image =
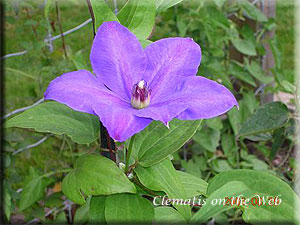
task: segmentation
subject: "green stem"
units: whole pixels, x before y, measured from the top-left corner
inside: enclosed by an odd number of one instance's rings
[[[135,177],[133,177],[132,181],[143,190],[153,196],[157,196],[158,194],[155,192],[146,187]]]
[[[133,143],[135,138],[135,135],[131,137],[128,148],[126,156],[125,170],[125,174],[127,174],[129,167],[130,155],[131,157]]]
[[[209,178],[211,174],[210,170],[204,180],[207,181]]]
[[[243,141],[243,139],[241,140],[237,138],[235,138],[235,145],[237,148],[236,155],[236,159],[237,165],[236,163],[237,169],[240,169],[240,149],[238,147],[238,143],[240,143],[242,147],[244,147],[247,151],[247,147],[246,145]]]
[[[40,177],[48,177],[55,174],[60,173],[69,172],[74,169],[70,168],[66,168],[68,169],[63,169],[51,172],[45,174]]]

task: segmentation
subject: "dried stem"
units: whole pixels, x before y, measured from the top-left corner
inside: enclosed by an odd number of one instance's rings
[[[88,7],[91,17],[93,26],[93,31],[94,37],[96,35],[95,28],[95,18],[94,14],[90,0],[86,0]]]
[[[129,163],[132,151],[134,139],[135,138],[135,134],[134,136],[132,136],[130,140],[129,145],[126,152],[126,154],[127,152],[126,157],[125,172],[127,175],[129,167]]]
[[[56,0],[56,7],[57,19],[58,23],[61,36],[62,40],[62,45],[66,59],[67,57],[68,59],[67,54],[65,43],[63,32],[62,26],[61,22],[60,9],[58,5],[58,3]]]
[[[115,149],[116,149],[114,141],[109,135],[107,130],[100,121],[100,135],[101,143],[100,147],[103,149],[109,149],[110,155],[108,156],[105,151],[102,151],[101,154],[109,158],[115,162],[116,162],[116,153]],[[92,20],[94,37],[95,37],[96,33],[95,32],[95,18],[94,14],[90,0],[86,0]]]
[[[116,162],[116,155],[112,148],[111,143],[111,139],[106,129],[105,135],[106,133],[107,146],[109,150],[110,154],[110,158],[115,162]]]
[[[37,40],[38,40],[38,35],[36,29],[34,25],[31,26],[34,34]],[[27,18],[30,19],[31,19],[32,16],[31,16],[27,7],[25,9],[27,14]]]

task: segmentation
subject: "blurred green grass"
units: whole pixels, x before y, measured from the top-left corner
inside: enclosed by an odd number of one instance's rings
[[[22,51],[26,49],[28,53],[21,56],[8,58],[5,62],[5,85],[6,103],[5,105],[6,113],[16,108],[22,107],[32,103],[41,98],[49,82],[49,81],[65,72],[75,70],[75,67],[71,61],[65,58],[62,46],[62,38],[53,41],[54,52],[50,53],[47,48],[41,49],[37,43],[41,43],[47,36],[47,24],[41,4],[36,7],[32,8],[28,6],[28,14],[24,6],[20,6],[17,16],[12,4],[6,3],[5,45],[6,54]],[[90,18],[87,5],[73,1],[59,1],[61,12],[62,26],[64,31],[68,30],[80,24]],[[93,36],[91,23],[85,27],[65,37],[65,42],[68,50],[74,52],[82,50],[88,55]],[[49,21],[55,21],[55,31],[51,33],[54,36],[60,33],[56,18],[55,7],[51,8]],[[32,79],[23,75],[24,73],[35,78]],[[37,37],[34,33],[32,26],[35,26]],[[36,1],[41,3],[44,1]]]
[[[288,76],[288,80],[293,82],[295,75],[294,71],[295,39],[295,0],[276,0],[276,16],[275,21],[277,25],[276,29],[276,33],[282,54],[282,66],[284,70]]]
[[[68,54],[68,58],[65,58],[61,38],[53,42],[54,51],[51,54],[46,46],[42,48],[36,43],[42,43],[47,36],[47,31],[48,25],[44,16],[43,1],[6,1],[5,20],[5,50],[6,54],[28,50],[28,53],[22,56],[12,57],[5,60],[5,76],[4,80],[5,94],[5,114],[15,109],[32,104],[41,98],[50,81],[63,73],[72,71],[76,69],[69,55],[81,50],[87,60],[93,37],[92,23],[65,37],[65,41]],[[68,166],[72,160],[72,156],[71,151],[61,151],[61,140],[52,137],[39,146],[21,153],[9,159],[10,163],[9,169],[6,174],[17,183],[17,188],[22,186],[23,178],[28,172],[30,167],[38,168],[44,172]],[[59,2],[63,31],[66,31],[77,26],[90,18],[90,15],[86,3],[77,1],[65,0]],[[12,135],[23,137],[19,144],[11,140],[11,142],[15,149],[34,143],[43,136],[19,129],[7,130],[6,138]],[[53,36],[60,34],[56,16],[56,12],[55,7],[52,7],[49,15],[49,20],[54,22],[55,31],[51,30]],[[69,145],[65,144],[63,149],[69,149]],[[34,26],[37,34],[36,36],[32,27]]]

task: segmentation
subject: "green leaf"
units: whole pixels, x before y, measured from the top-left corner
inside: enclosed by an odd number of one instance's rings
[[[220,138],[220,132],[219,130],[215,130],[208,128],[207,129],[203,129],[199,131],[194,135],[193,140],[194,140],[202,147],[206,150],[211,152],[215,152],[216,149],[219,144]]]
[[[202,73],[212,77],[216,80],[220,81],[221,83],[231,90],[233,89],[233,87],[231,81],[226,73],[224,68],[224,64],[221,61],[214,58],[215,59],[210,60],[210,62],[206,64],[204,68],[206,68],[202,72],[200,68],[200,74],[202,74]],[[214,54],[213,52],[212,54]]]
[[[45,207],[52,208],[57,207],[55,206],[63,204],[62,195],[63,195],[62,192],[56,192],[54,193],[49,196],[47,196],[44,200],[43,198],[44,205]]]
[[[222,134],[221,143],[222,149],[229,162],[233,165],[234,164],[234,160],[237,153],[238,148],[237,147],[235,142],[235,138],[234,135],[228,133],[224,133]]]
[[[282,145],[286,139],[285,137],[286,135],[284,126],[283,128],[280,128],[274,131],[272,144],[272,148],[270,154],[270,158],[272,161],[275,157],[277,152]]]
[[[212,217],[213,217],[219,214],[232,208],[234,207],[232,206],[227,206],[222,204],[225,197],[229,198],[238,196],[242,194],[245,196],[245,195],[249,190],[247,186],[242,182],[237,181],[233,181],[227,183],[222,186],[221,186],[213,192],[210,192],[209,198],[207,199],[206,200],[205,205],[204,202],[200,210],[196,212],[192,218],[192,222],[197,222],[197,224],[203,223],[205,222]],[[217,202],[217,204],[214,203]],[[218,203],[220,202],[221,204]]]
[[[62,185],[62,189],[65,195],[71,200],[76,203],[81,204],[85,203],[84,197],[81,192],[82,192],[86,195],[109,195],[119,193],[135,193],[136,190],[133,184],[128,179],[124,173],[118,168],[114,162],[102,156],[91,154],[85,154],[76,160],[73,171],[68,174],[63,180]]]
[[[51,3],[52,5],[53,0],[46,0],[46,3],[44,9],[44,14],[45,18],[48,18],[49,12],[51,8]]]
[[[282,57],[283,53],[279,48],[280,45],[279,44],[278,38],[275,32],[273,39],[272,37],[272,39],[268,39],[268,43],[272,52],[273,58],[274,56],[275,64],[276,68],[280,69],[281,67],[282,61]]]
[[[285,91],[290,93],[293,94],[296,92],[296,86],[288,81],[286,80],[284,80],[280,82],[280,84],[285,90]]]
[[[220,117],[216,117],[214,118],[205,120],[206,125],[211,128],[215,130],[220,130],[223,128],[222,119]]]
[[[256,83],[255,82],[251,75],[246,70],[245,71],[241,65],[240,65],[235,61],[231,61],[229,67],[229,73],[233,76],[253,86],[254,87],[256,87]]]
[[[110,21],[118,21],[118,19],[109,7],[105,2],[104,0],[90,0],[92,7],[95,19],[95,28],[96,32],[98,28],[103,22]]]
[[[105,217],[108,224],[117,223],[115,222],[121,223],[119,222],[126,223],[151,223],[154,218],[154,208],[152,203],[148,200],[136,194],[114,194],[116,195],[111,195],[107,197],[105,205]]]
[[[177,28],[179,32],[179,36],[181,37],[185,37],[186,35],[187,29],[188,31],[188,25],[187,27],[188,22],[185,17],[184,19],[182,16],[177,16],[176,19]]]
[[[255,95],[254,92],[250,92],[243,93],[243,110],[241,110],[243,114],[243,118],[246,119],[258,108],[259,104],[258,100],[257,100]]]
[[[227,0],[214,0],[215,4],[219,7],[217,8],[222,8],[226,1]]]
[[[53,224],[67,224],[68,222],[64,211],[60,213],[59,213],[53,221]]]
[[[140,39],[139,41],[144,49],[149,45],[153,42],[152,41],[143,39]]]
[[[213,160],[211,164],[212,164],[212,169],[217,172],[219,173],[225,171],[232,170],[232,167],[229,165],[227,160],[215,159],[217,160]]]
[[[71,138],[75,142],[81,144],[87,144],[93,142],[99,138],[99,120],[96,116],[89,114],[79,112],[75,111],[63,104],[54,101],[50,101],[38,105],[8,120],[4,125],[7,128],[15,127],[24,128],[31,128],[39,132],[47,132],[59,135],[65,134]]]
[[[165,10],[177,4],[178,4],[184,0],[155,0],[156,9],[157,13],[161,13],[160,12]]]
[[[235,135],[238,135],[239,132],[242,126],[242,125],[254,111],[258,106],[258,101],[257,101],[253,92],[245,92],[241,94],[245,97],[237,103],[239,103],[239,111],[236,107],[229,111],[227,115],[228,115],[229,120],[232,127]]]
[[[187,161],[183,160],[181,160],[181,165],[185,172],[186,172],[195,176],[199,178],[203,177],[202,176],[201,166],[195,159],[196,156],[191,159]]]
[[[45,193],[45,189],[49,183],[49,178],[47,178],[40,176],[36,176],[26,184],[25,185],[21,193],[20,203],[19,204],[19,208],[21,211],[29,207],[36,202],[40,200],[44,197]]]
[[[11,195],[8,188],[8,184],[5,179],[2,184],[3,190],[3,205],[4,211],[7,221],[10,221],[11,212],[13,212],[12,207],[12,200]]]
[[[227,113],[229,121],[233,130],[235,135],[237,135],[241,127],[242,121],[243,123],[242,119],[243,121],[242,115],[236,107],[232,109]],[[241,105],[239,100],[239,106],[241,109]]]
[[[185,219],[184,218],[178,211],[171,207],[167,207],[159,206],[161,207],[157,207],[154,209],[155,217],[155,221],[156,223],[169,224],[174,224],[174,223],[178,224],[182,224],[186,223]]]
[[[269,166],[263,161],[255,158],[254,160],[254,158],[249,161],[251,162],[253,166],[253,170],[255,170],[259,171],[259,170],[263,171],[267,171]]]
[[[128,0],[116,0],[118,1],[114,0],[105,0],[105,1],[107,4],[111,9],[115,9],[115,8],[119,9],[119,10],[123,8],[127,1]]]
[[[100,223],[105,223],[105,208],[106,196],[92,196],[90,203],[89,218],[89,222],[93,224]]]
[[[232,185],[228,185],[232,182],[241,182],[246,185],[249,190],[248,192],[242,190],[241,194],[250,193],[253,195],[258,195],[266,200],[269,196],[274,197],[278,196],[281,200],[281,204],[277,206],[271,206],[265,205],[257,206],[247,205],[249,207],[243,206],[243,217],[246,222],[252,224],[271,223],[269,224],[280,223],[287,223],[294,222],[297,212],[295,208],[296,203],[299,202],[299,198],[297,196],[288,184],[284,182],[280,179],[266,172],[242,169],[238,170],[235,170],[224,172],[216,176],[210,181],[207,192],[210,196],[219,189],[227,185],[229,189],[236,188]],[[239,195],[235,193],[235,197]]]
[[[207,186],[208,186],[207,182],[195,176],[185,172],[180,171],[176,171],[177,173],[177,175],[183,186],[186,194],[188,198],[191,198],[200,195],[204,195],[206,194]]]
[[[243,38],[253,42],[254,45],[256,41],[255,35],[256,36],[252,28],[247,24],[244,25],[239,28],[239,32],[240,34]]]
[[[266,75],[259,64],[257,62],[253,61],[252,60],[250,64],[248,60],[246,60],[246,67],[253,77],[254,77],[262,83],[267,84],[273,81],[273,77],[269,76]]]
[[[283,126],[287,121],[289,117],[289,113],[288,109],[286,105],[280,102],[271,102],[260,107],[243,125],[239,133],[240,136],[244,136],[256,134],[261,133],[263,133],[277,129]]]
[[[244,10],[248,17],[249,17],[260,22],[265,22],[267,21],[267,17],[254,5],[248,1],[246,0],[241,0],[243,1],[239,1],[239,2],[241,6]]]
[[[136,173],[141,183],[148,188],[154,191],[163,191],[167,194],[169,198],[174,199],[180,199],[187,200],[187,195],[182,184],[177,172],[168,158],[158,164],[146,168],[139,166],[134,170]],[[181,214],[187,220],[189,220],[191,216],[190,206],[186,205],[175,204],[174,206]]]
[[[89,214],[90,202],[90,198],[88,198],[86,204],[81,206],[78,208],[77,209],[75,213],[74,220],[74,224],[86,224],[89,220]]]
[[[220,10],[218,10],[213,4],[209,4],[203,9],[207,10],[207,14],[212,23],[214,23],[216,27],[219,27],[225,30],[226,31],[230,28],[230,24],[228,19],[224,12]]]
[[[83,52],[84,51],[80,50],[73,55],[71,55],[71,59],[75,66],[77,70],[91,70],[90,66],[88,66],[88,64],[84,57]]]
[[[147,127],[142,131],[135,135],[135,140],[133,146],[133,150],[132,154],[134,158],[138,161],[141,166],[150,166],[160,162],[183,146],[185,142],[189,140],[193,135],[195,133],[201,122],[200,120],[186,121],[175,119],[169,123],[169,129],[162,123],[158,121],[154,121]]]
[[[11,74],[17,74],[27,78],[29,78],[33,80],[37,81],[37,79],[34,75],[24,72],[20,70],[15,69],[8,67],[6,67],[6,71],[9,71],[13,73]]]
[[[272,139],[272,134],[271,136],[270,132],[266,133],[261,133],[254,135],[246,136],[247,139],[255,142],[262,141],[267,141],[271,139]]]
[[[251,41],[238,38],[232,38],[230,39],[234,47],[240,52],[246,55],[252,56],[256,56],[257,54],[255,47],[255,46]]]
[[[125,5],[120,11],[118,14],[118,18],[122,25],[123,25],[129,28],[131,32],[132,32],[140,39],[145,39],[151,34],[155,21],[155,2],[152,0],[129,0]]]

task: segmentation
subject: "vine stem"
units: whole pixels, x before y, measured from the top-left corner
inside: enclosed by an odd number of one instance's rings
[[[288,149],[287,153],[284,158],[281,162],[277,167],[276,169],[278,169],[282,167],[286,162],[288,160],[291,153],[293,149],[293,146],[292,143]]]
[[[157,195],[158,194],[144,186],[136,177],[133,177],[132,181],[143,190],[150,194],[150,195],[157,196]]]
[[[110,158],[115,162],[116,162],[116,155],[112,148],[111,139],[106,129],[104,130],[106,131],[104,131],[106,135],[107,146],[109,150],[110,154]]]
[[[86,0],[88,7],[91,17],[92,21],[93,31],[94,37],[96,35],[95,26],[95,18],[94,14],[90,0]]]
[[[131,137],[127,151],[126,157],[125,170],[125,174],[127,174],[129,167],[130,155],[131,157],[133,143],[135,138],[135,135]]]
[[[43,175],[40,177],[48,177],[58,173],[62,173],[69,172],[73,170],[72,168],[65,168],[67,169],[63,169],[50,172]]]
[[[56,2],[56,10],[57,16],[57,20],[59,27],[60,32],[62,40],[62,45],[66,59],[68,59],[66,48],[65,41],[63,33],[62,25],[61,20],[60,9],[58,5],[58,3],[56,0],[55,4]]]
[[[107,130],[100,121],[100,139],[101,141],[100,148],[105,149],[109,149],[110,155],[107,155],[106,152],[102,152],[101,154],[106,157],[109,158],[115,162],[116,162],[116,152],[114,151],[116,148],[114,140],[110,137],[108,132]],[[95,31],[95,17],[92,6],[90,0],[86,0],[91,17],[93,26],[93,30],[94,38],[96,34]]]

